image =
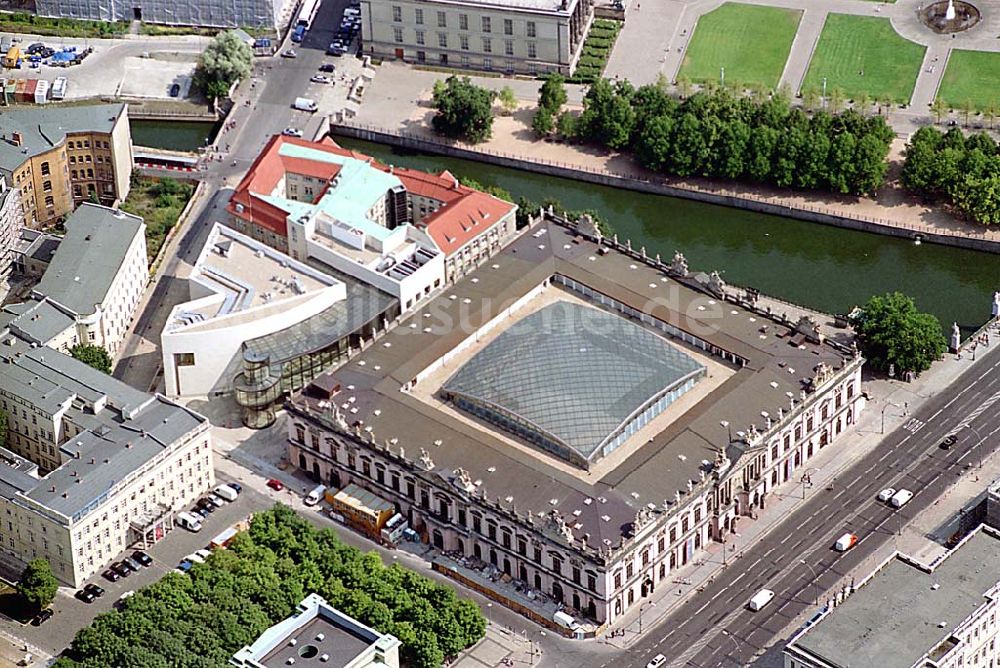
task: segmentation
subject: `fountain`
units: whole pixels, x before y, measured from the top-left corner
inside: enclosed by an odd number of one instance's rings
[[[981,15],[979,9],[970,3],[963,0],[940,0],[929,5],[920,12],[921,19],[926,26],[940,34],[945,34],[961,32],[967,30],[981,21]]]

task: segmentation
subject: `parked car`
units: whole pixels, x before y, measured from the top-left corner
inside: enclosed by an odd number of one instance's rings
[[[216,507],[209,499],[208,497],[203,497],[196,502],[196,509],[202,509],[210,513],[215,511]]]
[[[75,592],[74,597],[83,602],[88,604],[93,603],[96,597],[90,592],[85,589],[82,589]]]
[[[28,54],[34,54],[39,53],[45,49],[44,44],[40,43],[33,43],[27,47],[24,51]]]
[[[230,486],[226,484],[220,484],[214,488],[213,492],[216,496],[229,502],[235,502],[238,497],[238,492]]]
[[[183,573],[187,573],[194,565],[191,561],[185,558],[186,559],[181,560],[178,565],[177,570]]]
[[[297,58],[297,52],[293,49],[287,49],[281,53],[281,57],[286,58],[293,58],[291,59]]]
[[[328,84],[332,83],[332,79],[324,75],[315,75],[310,78],[310,82],[315,83],[324,84]]]
[[[899,489],[896,493],[889,501],[890,505],[895,508],[900,508],[908,502],[913,497],[913,493],[911,491],[904,489]]]
[[[212,552],[208,549],[203,548],[198,550],[193,554],[204,559],[202,560],[206,560],[211,556]]]
[[[886,488],[881,491],[877,496],[878,501],[883,502],[887,502],[895,495],[896,491],[894,488]]]
[[[153,561],[151,557],[145,552],[140,550],[135,550],[130,557],[143,566],[148,567],[152,565]]]
[[[53,616],[53,610],[50,608],[46,608],[38,613],[31,621],[31,625],[35,626],[39,626]]]
[[[132,569],[128,565],[123,562],[117,562],[111,565],[111,569],[115,572],[122,577],[129,577],[132,573]]]
[[[134,572],[138,572],[141,568],[140,564],[135,560],[130,557],[125,557],[121,562],[126,565]]]
[[[336,66],[332,63],[325,63],[318,68],[320,72],[330,73],[334,73],[336,70]]]
[[[203,519],[207,519],[210,512],[207,507],[199,506],[194,506],[190,512],[194,514]]]
[[[175,98],[179,96],[180,90],[180,84],[176,83],[171,85],[169,93],[170,97],[174,97]]]
[[[294,127],[285,128],[282,132],[282,135],[291,137],[302,138],[305,134],[300,130]]]
[[[236,494],[238,494],[242,492],[242,487],[239,483],[235,482],[231,482],[226,484],[230,487],[238,493]]]
[[[208,502],[213,505],[217,508],[220,508],[226,505],[226,501],[214,494],[210,494],[207,498]]]
[[[949,434],[939,445],[939,447],[944,450],[948,450],[956,443],[957,439],[956,434]]]
[[[282,482],[276,479],[269,479],[266,484],[270,488],[276,491],[281,491],[285,488]]]
[[[106,579],[111,582],[117,582],[121,577],[116,571],[110,568],[102,573],[102,576]]]
[[[133,596],[136,592],[130,590],[123,593],[118,599],[115,603],[115,607],[118,609],[122,608],[125,601],[129,598]]]
[[[96,598],[100,598],[105,594],[105,590],[101,587],[95,583],[90,583],[85,586],[84,590],[89,592]]]

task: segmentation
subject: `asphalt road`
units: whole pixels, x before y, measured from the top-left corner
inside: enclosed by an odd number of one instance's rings
[[[849,573],[899,532],[900,527],[930,505],[968,468],[975,466],[1000,443],[1000,410],[991,404],[1000,398],[1000,348],[993,348],[982,361],[931,400],[884,440],[883,445],[840,475],[830,487],[813,491],[813,496],[736,561],[656,627],[643,640],[606,665],[641,666],[658,652],[666,656],[671,666],[742,666],[750,664],[755,654],[768,646],[781,631],[807,608],[816,607],[816,599],[829,590],[850,584]],[[901,509],[895,510],[875,498],[879,491],[888,487],[910,489],[915,497]],[[763,587],[775,591],[775,600],[756,614],[746,608],[748,600]],[[859,545],[844,554],[832,550],[835,539],[847,531],[859,536]],[[937,447],[946,435],[955,432],[958,441],[948,452]]]

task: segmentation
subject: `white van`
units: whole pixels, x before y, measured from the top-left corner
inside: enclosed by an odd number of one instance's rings
[[[237,492],[233,488],[226,484],[219,484],[213,491],[214,494],[229,502],[233,502],[237,500],[238,496]]]
[[[325,485],[318,485],[307,494],[304,500],[304,504],[308,506],[313,506],[319,503],[322,499],[326,490]]]
[[[913,497],[913,493],[910,491],[905,489],[901,489],[895,493],[890,500],[890,505],[895,508],[900,508],[908,502]]]
[[[846,533],[839,538],[838,538],[834,545],[834,550],[841,552],[845,552],[854,547],[858,542],[858,537],[854,534],[850,533]]]
[[[192,532],[197,532],[201,530],[202,526],[200,519],[188,512],[182,511],[176,515],[176,524]]]
[[[300,97],[295,99],[293,105],[293,109],[310,112],[316,112],[318,109],[318,105],[314,99]]]
[[[750,610],[755,612],[760,610],[772,601],[775,596],[773,591],[766,589],[762,589],[753,596],[748,603],[748,607]]]

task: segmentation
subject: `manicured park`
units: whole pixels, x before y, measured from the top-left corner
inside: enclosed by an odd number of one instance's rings
[[[925,47],[904,39],[895,32],[888,19],[840,14],[828,14],[802,88],[821,90],[825,78],[828,95],[834,88],[839,88],[849,100],[864,95],[876,100],[887,96],[899,103],[909,102],[920,69]]]
[[[985,110],[993,106],[995,111],[1000,100],[1000,92],[997,87],[997,83],[1000,79],[1000,53],[963,50],[953,50],[950,55],[947,66],[938,94],[940,98],[954,108],[961,107],[970,101],[977,110]]]
[[[801,17],[801,11],[735,3],[727,3],[699,19],[684,59],[679,75],[697,83],[720,83],[725,68],[725,83],[760,84],[776,89],[786,63]]]

